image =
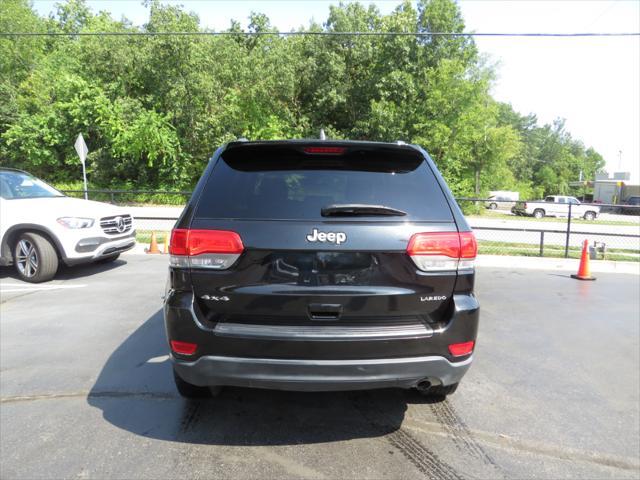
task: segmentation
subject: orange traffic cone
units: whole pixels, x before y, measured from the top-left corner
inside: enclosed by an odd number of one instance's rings
[[[165,254],[168,254],[169,252],[169,234],[167,233],[165,233],[164,237],[163,252],[161,253]]]
[[[589,253],[588,240],[585,239],[583,245],[582,253],[579,267],[577,275],[571,275],[572,278],[580,280],[593,281],[597,279],[591,275],[590,268],[590,260]]]
[[[159,254],[160,252],[158,246],[155,232],[152,232],[151,237],[150,245],[146,253],[151,254]]]

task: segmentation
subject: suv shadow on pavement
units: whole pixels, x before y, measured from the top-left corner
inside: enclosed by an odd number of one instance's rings
[[[428,403],[417,392],[394,389],[347,392],[327,392],[315,393],[278,391],[226,387],[216,398],[203,400],[186,400],[179,396],[174,387],[162,317],[160,309],[130,335],[108,358],[87,398],[88,403],[102,411],[104,419],[117,427],[135,434],[157,439],[201,444],[240,445],[285,445],[306,444],[382,436],[397,430],[403,422],[408,403]]]

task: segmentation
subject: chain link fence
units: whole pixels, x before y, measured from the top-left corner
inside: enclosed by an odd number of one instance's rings
[[[591,259],[599,259],[629,261],[640,261],[640,206],[588,203],[556,203],[541,201],[516,201],[469,198],[459,198],[457,201],[478,238],[479,254],[574,258],[580,258],[584,241],[588,242]]]
[[[136,238],[137,242],[148,246],[151,242],[152,234],[155,234],[156,240],[160,246],[160,250],[163,250],[164,243],[169,241],[170,233],[177,219],[174,217],[145,217],[135,216]]]
[[[173,191],[151,190],[120,190],[98,189],[89,189],[87,192],[88,199],[96,201],[107,202],[114,204],[133,205],[139,205],[143,206],[151,204],[158,205],[184,205],[191,195],[192,191]],[[85,190],[60,190],[67,195],[76,198],[84,198]]]
[[[518,201],[475,198],[458,198],[457,200],[477,238],[480,254],[569,258],[580,258],[583,242],[587,239],[592,259],[640,261],[640,206],[586,203],[557,204],[541,201]],[[168,207],[185,204],[191,193],[187,191],[121,190],[88,190],[90,199],[120,204],[145,206],[156,201]],[[162,215],[162,206],[157,205],[135,216],[138,242],[148,245],[154,232],[161,249],[177,219],[176,215]],[[81,198],[85,193],[81,189],[64,192]],[[596,213],[593,219],[590,212]]]

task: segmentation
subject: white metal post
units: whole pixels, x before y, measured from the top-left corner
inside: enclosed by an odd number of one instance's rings
[[[77,137],[74,147],[79,157],[82,164],[83,177],[84,191],[84,196],[85,200],[88,200],[87,182],[86,171],[86,157],[88,152],[88,148],[81,133]]]
[[[86,170],[85,161],[82,161],[83,180],[84,184],[84,196],[85,200],[88,200],[87,183]]]

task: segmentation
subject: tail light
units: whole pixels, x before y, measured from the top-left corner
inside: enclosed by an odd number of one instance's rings
[[[472,353],[475,345],[475,341],[469,341],[467,342],[452,344],[448,346],[449,351],[452,356],[457,357],[468,355]]]
[[[223,270],[234,264],[244,250],[244,246],[240,237],[236,232],[216,230],[202,230],[172,229],[169,249],[171,266],[185,268],[205,268]]]
[[[172,340],[170,343],[172,351],[179,354],[186,355],[192,355],[196,352],[197,348],[197,344],[193,343]]]
[[[411,238],[407,247],[407,252],[420,270],[425,271],[456,271],[472,270],[477,252],[477,244],[473,232],[435,232],[414,234]]]

